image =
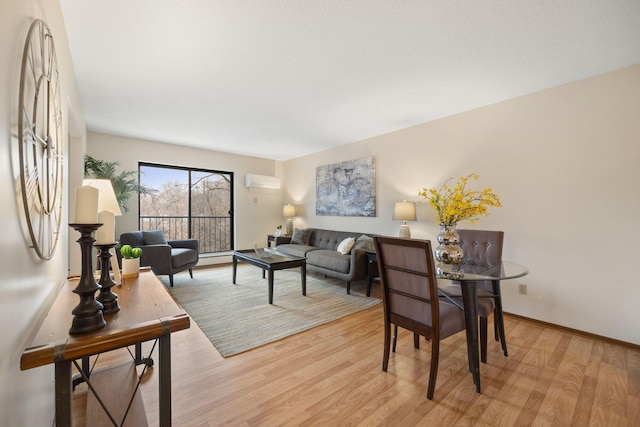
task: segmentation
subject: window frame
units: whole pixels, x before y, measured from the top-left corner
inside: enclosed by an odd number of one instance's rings
[[[229,253],[235,249],[235,209],[234,205],[235,195],[235,176],[234,172],[185,166],[171,165],[158,163],[138,161],[138,181],[141,186],[142,184],[143,167],[150,167],[162,169],[170,169],[188,172],[188,203],[187,230],[188,238],[193,238],[192,196],[192,172],[196,172],[214,174],[224,175],[228,176],[230,181],[229,198],[229,233],[228,237],[229,241],[229,248],[223,251],[201,252],[201,254],[208,255],[215,255]],[[138,229],[142,230],[141,213],[141,202],[142,192],[138,192],[138,216],[137,214]]]

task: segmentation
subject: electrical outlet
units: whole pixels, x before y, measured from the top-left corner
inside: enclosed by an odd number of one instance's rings
[[[256,196],[255,198],[254,196],[253,201],[254,204],[258,202],[258,198]]]
[[[519,293],[525,295],[527,294],[527,284],[525,283],[520,283],[519,286]]]

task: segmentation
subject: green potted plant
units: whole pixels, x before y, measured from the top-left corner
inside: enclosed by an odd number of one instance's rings
[[[139,274],[140,262],[140,258],[142,254],[142,248],[134,248],[129,245],[124,245],[120,248],[120,252],[123,258],[122,261],[122,275],[124,279],[128,278],[137,277]]]
[[[282,235],[282,225],[278,225],[276,228],[276,232],[274,233],[274,237],[278,237]]]
[[[125,170],[118,173],[116,169],[121,165],[116,161],[111,162],[97,159],[85,154],[84,171],[85,177],[91,177],[99,179],[110,179],[119,205],[126,213],[129,209],[127,204],[131,196],[137,193],[146,194],[153,194],[155,190],[142,186],[138,184],[138,172]]]

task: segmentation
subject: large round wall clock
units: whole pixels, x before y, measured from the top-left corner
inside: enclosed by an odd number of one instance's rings
[[[54,43],[50,28],[41,20],[35,20],[29,30],[24,47],[20,80],[18,132],[19,144],[21,189],[25,216],[33,249],[42,260],[49,260],[53,256],[59,237],[62,214],[63,180],[62,119],[59,76]]]

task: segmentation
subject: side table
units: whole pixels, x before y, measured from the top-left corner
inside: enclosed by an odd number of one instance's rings
[[[20,370],[26,370],[54,363],[55,379],[55,423],[57,427],[72,426],[72,366],[86,357],[137,344],[147,341],[158,339],[159,426],[171,426],[171,333],[190,328],[190,319],[182,307],[177,304],[165,287],[149,269],[143,269],[137,279],[128,280],[117,288],[121,310],[104,316],[107,325],[96,331],[84,334],[70,335],[68,331],[71,324],[71,311],[77,303],[77,295],[71,291],[77,286],[78,277],[70,278],[61,289],[48,314],[30,346],[23,351],[20,362]],[[86,379],[89,384],[92,376]]]

